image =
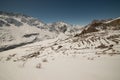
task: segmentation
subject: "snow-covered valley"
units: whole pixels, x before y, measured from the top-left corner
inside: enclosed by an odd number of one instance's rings
[[[89,24],[85,27],[80,28],[74,27],[71,25],[63,22],[59,22],[48,24],[46,24],[42,22],[37,21],[30,22],[28,21],[31,21],[31,17],[27,17],[19,15],[17,19],[19,21],[24,25],[20,26],[17,26],[12,23],[7,23],[5,20],[10,16],[6,16],[9,14],[4,14],[4,18],[2,13],[0,18],[0,23],[3,23],[1,27],[0,28],[0,80],[119,80],[120,78],[119,73],[120,75],[120,68],[119,70],[120,64],[120,18],[118,18],[111,20],[106,21],[108,20],[95,21]],[[6,26],[6,25],[10,25],[11,26]],[[34,19],[33,17],[32,20]],[[23,22],[20,21],[22,20]],[[28,24],[31,23],[30,25]]]

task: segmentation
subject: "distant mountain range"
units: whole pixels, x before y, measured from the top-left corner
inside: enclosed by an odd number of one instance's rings
[[[3,51],[15,48],[16,47],[39,41],[41,41],[49,39],[61,38],[67,36],[68,41],[69,40],[72,39],[73,41],[73,43],[77,41],[77,42],[81,43],[82,46],[80,47],[87,48],[91,48],[91,46],[95,46],[93,47],[97,48],[101,46],[104,47],[106,46],[113,45],[113,43],[119,44],[120,38],[119,40],[120,34],[120,17],[114,19],[100,20],[95,20],[93,21],[89,24],[84,27],[78,26],[77,27],[67,23],[63,22],[56,22],[47,24],[42,21],[27,15],[16,13],[12,13],[0,11],[0,51]]]

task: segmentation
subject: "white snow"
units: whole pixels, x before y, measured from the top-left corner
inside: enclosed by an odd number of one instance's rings
[[[120,71],[120,41],[120,30],[104,30],[97,32],[85,34],[81,36],[74,37],[75,34],[79,34],[84,28],[75,28],[70,25],[63,22],[57,22],[57,23],[46,25],[47,28],[52,27],[50,26],[55,26],[56,29],[65,25],[67,25],[71,28],[66,28],[68,29],[66,33],[59,33],[49,31],[48,29],[41,29],[34,26],[31,26],[26,23],[19,27],[12,25],[8,27],[0,27],[0,47],[5,47],[10,45],[19,44],[23,42],[30,42],[37,38],[38,41],[33,43],[22,46],[12,49],[1,52],[0,53],[0,80],[120,80],[120,75],[119,77]],[[36,35],[28,37],[28,38],[24,37],[24,35],[35,34],[33,33],[37,33],[40,35]],[[20,17],[16,19],[20,21]],[[72,31],[70,33],[70,30],[74,30]],[[41,25],[43,24],[38,24]]]
[[[117,17],[117,18],[110,20],[104,23],[106,23],[107,24],[112,22],[113,21],[120,19],[120,17]]]

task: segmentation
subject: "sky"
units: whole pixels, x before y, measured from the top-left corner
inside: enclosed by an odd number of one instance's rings
[[[37,18],[43,21],[44,22],[49,23],[53,22],[62,21],[72,24],[85,25],[91,22],[92,20],[97,19],[104,19],[120,17],[120,0],[0,0],[0,11],[14,12],[21,13]]]

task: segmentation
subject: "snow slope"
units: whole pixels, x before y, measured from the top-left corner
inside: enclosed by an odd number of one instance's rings
[[[30,80],[35,80],[33,79],[40,80],[62,80],[74,80],[72,79],[79,80],[81,79],[86,80],[107,80],[105,79],[112,80],[119,80],[120,78],[119,73],[120,75],[120,68],[119,70],[120,64],[120,52],[119,47],[120,49],[120,43],[116,44],[116,43],[111,41],[109,45],[113,44],[114,45],[111,50],[109,47],[98,47],[102,41],[102,43],[105,45],[105,44],[108,45],[105,41],[104,39],[100,38],[100,42],[99,40],[95,40],[97,41],[89,43],[92,45],[93,44],[94,46],[89,46],[91,45],[87,44],[85,39],[81,39],[78,37],[68,37],[62,34],[60,36],[54,39],[51,39],[38,42],[10,50],[6,51],[0,53],[0,79],[5,80],[10,80],[8,79],[15,80],[25,80],[23,79]],[[118,34],[118,32],[114,32],[114,34]],[[100,36],[100,32],[99,34],[96,36]],[[106,38],[109,35],[105,35]],[[98,48],[96,50],[95,45]],[[89,40],[91,39],[87,38],[85,38]],[[109,40],[108,42],[111,40],[107,39]],[[78,39],[77,41],[75,40]]]
[[[46,29],[40,29],[40,33],[38,27],[30,27],[27,23],[25,26],[21,26],[19,27],[13,26],[9,28],[12,33],[18,37],[16,41],[20,41],[25,40],[30,42],[29,40],[37,41],[36,40],[41,39],[38,37],[40,37],[46,33],[46,34],[50,34],[52,36],[56,35],[56,33],[59,34],[55,37],[50,39],[46,39],[42,40],[29,44],[12,49],[1,52],[0,53],[0,80],[52,80],[120,80],[120,68],[119,70],[120,64],[120,28],[119,19],[115,19],[107,23],[103,22],[105,21],[92,23],[87,26],[82,28],[77,28],[80,29],[76,32],[74,32],[77,29],[73,28],[73,32],[74,34],[69,35],[66,31],[67,30],[69,32],[68,28],[65,28],[66,24],[59,22],[51,24],[49,24],[49,28],[54,28],[55,32],[48,29],[48,25]],[[9,32],[8,28],[4,27],[4,31],[5,30],[8,38],[8,36],[7,32]],[[24,38],[19,38],[19,36],[29,37],[30,35],[30,38],[22,39]],[[3,27],[1,27],[1,30],[3,30]],[[7,40],[11,38],[6,39]],[[15,33],[16,30],[16,35]],[[25,31],[23,32],[20,31]],[[43,36],[42,39],[44,38]],[[37,39],[36,38],[37,35]]]
[[[51,23],[51,25],[44,23],[41,21],[32,17],[26,15],[15,13],[0,12],[0,51],[3,51],[9,49],[25,44],[34,43],[32,42],[40,41],[53,38],[57,37],[60,33],[65,33],[67,31],[68,27],[72,28],[70,27],[72,26],[66,23],[62,22]]]

